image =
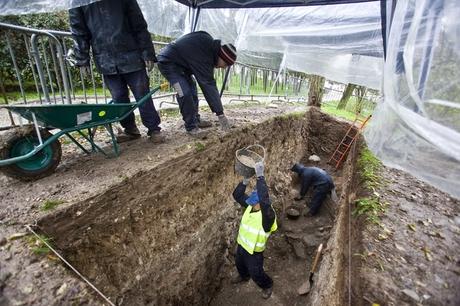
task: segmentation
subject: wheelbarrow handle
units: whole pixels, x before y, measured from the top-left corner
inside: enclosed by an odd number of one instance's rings
[[[148,93],[143,97],[140,100],[136,101],[131,110],[119,118],[120,121],[124,119],[130,115],[135,109],[141,107],[144,103],[150,99],[152,95],[154,95],[159,89],[164,90],[168,89],[169,86],[168,83],[164,83],[160,85],[155,87]]]
[[[155,87],[147,94],[138,101],[136,101],[136,107],[139,107],[143,105],[147,100],[151,98],[151,96],[155,94],[158,90],[165,90],[169,87],[168,83],[164,83],[160,85]]]

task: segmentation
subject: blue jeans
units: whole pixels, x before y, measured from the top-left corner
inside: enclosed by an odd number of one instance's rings
[[[334,186],[333,184],[325,183],[326,184],[321,184],[314,187],[314,191],[312,200],[311,201],[310,208],[309,212],[313,215],[317,214],[322,204],[326,198],[330,193]]]
[[[158,62],[158,67],[163,76],[168,80],[177,93],[177,99],[182,117],[184,121],[186,130],[190,131],[197,127],[198,122],[200,121],[199,110],[199,102],[196,83],[190,74],[186,72],[183,68],[171,62],[163,62]]]
[[[137,101],[149,93],[149,79],[145,69],[141,70],[135,71],[130,73],[110,75],[104,75],[105,82],[111,93],[114,103],[130,103],[128,86]],[[148,129],[150,133],[154,131],[160,131],[161,129],[159,126],[160,122],[160,118],[150,97],[139,109],[142,122]],[[127,130],[136,128],[135,117],[133,112],[127,117],[119,122]]]
[[[271,288],[273,286],[273,282],[271,278],[266,274],[263,268],[263,252],[254,252],[252,255],[245,250],[242,246],[238,244],[238,246],[235,259],[235,263],[239,274],[243,279],[247,279],[251,278],[260,288],[265,289]]]

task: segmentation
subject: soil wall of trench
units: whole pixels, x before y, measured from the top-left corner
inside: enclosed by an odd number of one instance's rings
[[[294,115],[274,118],[257,125],[244,127],[220,139],[204,143],[204,148],[178,156],[151,170],[138,173],[99,195],[43,217],[38,224],[44,234],[53,238],[53,243],[74,266],[117,304],[128,305],[154,304],[159,305],[208,304],[219,287],[229,249],[233,248],[240,216],[231,197],[232,191],[241,178],[234,173],[234,155],[236,150],[255,143],[263,145],[267,149],[266,175],[273,204],[280,219],[291,190],[289,171],[292,162],[302,160],[307,154],[330,155],[346,131],[348,124],[334,119],[313,108],[303,116]],[[341,203],[338,207],[337,218],[310,296],[310,304],[315,305],[339,305],[344,298],[344,279],[346,219],[350,190],[350,180],[343,180],[341,191]],[[351,178],[354,156],[347,160],[343,170]]]

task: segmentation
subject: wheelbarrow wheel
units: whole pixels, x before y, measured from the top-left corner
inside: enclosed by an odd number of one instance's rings
[[[31,157],[27,159],[8,166],[0,167],[0,170],[5,174],[11,177],[24,181],[33,181],[47,176],[53,173],[61,160],[62,152],[60,141],[56,140]],[[1,159],[6,159],[24,155],[31,151],[40,143],[36,133],[33,129],[22,130],[20,133],[15,133],[7,139],[3,147],[0,152]],[[40,131],[43,142],[44,141],[53,135],[48,130],[42,130]]]

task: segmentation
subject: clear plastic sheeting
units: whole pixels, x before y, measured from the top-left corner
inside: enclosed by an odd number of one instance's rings
[[[52,12],[59,11],[90,4],[101,0],[13,0],[4,0],[0,2],[0,16],[13,15],[17,15]]]
[[[176,38],[190,31],[191,21],[190,22],[189,10],[191,13],[191,9],[173,0],[137,0],[138,3],[148,24],[148,28],[151,33],[163,36]]]
[[[389,36],[387,58],[384,69],[384,103],[379,104],[365,136],[370,148],[385,164],[407,171],[449,193],[460,198],[460,49],[459,41],[460,33],[460,3],[455,0],[399,0],[396,6]]]
[[[235,44],[239,54],[238,60],[246,64],[275,68],[279,68],[280,59],[285,58],[282,68],[314,74],[319,74],[332,80],[380,89],[382,70],[383,44],[381,34],[380,6],[378,2],[287,8],[243,9],[201,9],[196,29],[208,31],[213,37]],[[176,37],[191,31],[191,9],[172,1],[150,0],[138,0],[144,11],[151,32],[162,35]]]
[[[281,66],[290,70],[299,71],[311,74],[320,75],[340,83],[350,83],[364,86],[375,89],[381,89],[383,59],[374,57],[355,54],[339,54],[335,52],[327,51],[320,52],[310,51],[301,52],[297,50],[286,52]]]

